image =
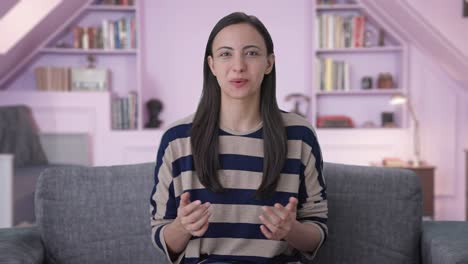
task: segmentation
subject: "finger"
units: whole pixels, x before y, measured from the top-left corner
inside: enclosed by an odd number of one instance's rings
[[[208,229],[209,225],[209,224],[208,220],[203,227],[199,230],[195,232],[190,233],[192,234],[192,235],[200,237],[204,235]]]
[[[188,230],[195,232],[198,231],[207,223],[210,216],[211,215],[210,212],[207,211],[202,217],[195,222],[187,226]]]
[[[188,192],[186,192],[181,195],[180,204],[182,206],[187,206],[190,202],[190,193]]]
[[[186,224],[191,224],[196,222],[201,218],[207,213],[209,212],[209,208],[210,204],[208,203],[206,204],[200,205],[197,209],[193,211],[189,214],[183,218],[183,223]]]
[[[291,212],[296,212],[297,208],[298,201],[297,198],[293,197],[290,197],[289,199],[289,203],[287,204],[286,209],[287,209]]]
[[[259,217],[261,221],[264,225],[265,226],[267,227],[270,232],[274,234],[275,233],[279,230],[279,228],[266,219],[263,215],[260,215]]]
[[[269,239],[273,239],[273,234],[263,225],[260,226],[261,231],[265,237]]]
[[[194,201],[185,206],[184,205],[181,209],[182,216],[186,216],[192,213],[193,211],[197,210],[200,205],[201,205],[201,201],[199,200],[195,200],[197,201]]]
[[[282,218],[275,212],[274,212],[273,208],[264,206],[263,208],[264,214],[269,221],[273,224],[277,226],[281,224]]]
[[[290,213],[288,209],[280,204],[278,203],[274,204],[275,212],[281,219],[283,221],[287,219],[289,213]]]

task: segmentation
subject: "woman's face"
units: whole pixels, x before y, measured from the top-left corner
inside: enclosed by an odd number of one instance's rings
[[[226,27],[219,32],[214,39],[212,46],[212,55],[207,58],[212,72],[216,77],[219,85],[221,88],[222,100],[231,99],[239,99],[239,100],[259,98],[261,84],[265,75],[270,73],[274,64],[274,54],[268,56],[265,42],[259,32],[253,27],[245,23],[231,25]]]

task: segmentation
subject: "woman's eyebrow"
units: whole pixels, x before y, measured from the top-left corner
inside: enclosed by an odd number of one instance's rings
[[[243,50],[247,49],[252,48],[260,49],[261,48],[255,45],[248,45],[244,47]]]
[[[254,48],[259,49],[261,48],[255,45],[246,45],[248,46],[244,46],[243,49],[244,50],[251,48]],[[221,46],[223,47],[219,47],[217,50],[217,51],[223,49],[233,50],[233,48],[228,46]]]

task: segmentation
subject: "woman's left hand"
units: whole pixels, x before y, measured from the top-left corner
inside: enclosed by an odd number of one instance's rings
[[[263,225],[260,226],[261,231],[265,237],[271,240],[277,240],[286,239],[293,227],[297,222],[296,218],[297,212],[297,206],[298,200],[293,197],[289,197],[289,203],[285,207],[278,203],[275,204],[274,207],[269,207],[265,206],[262,208],[264,212],[259,217]]]

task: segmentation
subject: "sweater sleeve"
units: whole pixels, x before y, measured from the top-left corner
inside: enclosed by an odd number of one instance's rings
[[[165,226],[173,221],[177,216],[177,204],[174,192],[172,168],[172,161],[170,149],[167,142],[166,144],[164,135],[158,151],[154,175],[154,184],[150,200],[152,218],[151,216],[152,240],[153,245],[165,254],[170,263],[180,263],[185,256],[185,252],[182,252],[176,260],[172,261],[167,247],[165,241],[163,234]]]
[[[301,172],[301,179],[299,191],[299,200],[297,218],[299,222],[312,225],[317,228],[321,235],[320,244],[311,252],[302,252],[302,257],[309,261],[313,259],[326,240],[328,233],[327,223],[328,215],[328,210],[325,180],[322,173],[323,169],[323,163],[321,151],[315,134],[311,130],[311,135],[306,139],[307,143],[303,145],[308,147],[302,152],[306,154],[303,157],[303,169]]]

